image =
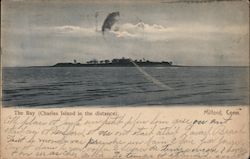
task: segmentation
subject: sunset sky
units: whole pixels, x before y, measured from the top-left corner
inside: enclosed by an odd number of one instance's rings
[[[172,61],[176,64],[183,65],[219,65],[242,66],[249,65],[249,10],[248,5],[245,1],[198,3],[162,3],[165,1],[139,1],[135,2],[129,1],[107,1],[103,2],[97,1],[81,1],[57,0],[53,1],[47,0],[41,1],[19,0],[2,2],[1,17],[2,15],[1,39],[3,55],[3,66],[35,66],[52,65],[58,62],[71,62],[75,59],[79,62],[85,62],[92,59],[108,59],[125,57],[135,59],[141,59],[143,58],[154,61]],[[111,31],[108,31],[103,35],[100,30],[103,22],[108,14],[115,11],[120,11],[119,21],[114,25]],[[99,14],[95,20],[95,13]],[[96,29],[96,22],[97,20],[97,32]]]

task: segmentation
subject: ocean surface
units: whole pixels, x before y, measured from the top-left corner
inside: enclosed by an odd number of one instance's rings
[[[128,105],[132,106],[153,105],[216,105],[249,105],[249,71],[248,67],[160,67],[153,67],[141,68],[151,77],[147,77],[135,67],[113,67],[107,68],[93,67],[89,68],[83,67],[21,67],[17,68],[3,68],[3,106],[7,107],[12,106],[18,106],[35,107],[39,106],[44,107],[84,106],[86,105],[99,106],[123,106]],[[162,87],[162,84],[168,87]]]

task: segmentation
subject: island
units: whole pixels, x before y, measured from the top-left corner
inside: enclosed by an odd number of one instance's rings
[[[117,58],[110,60],[101,60],[99,61],[95,59],[90,61],[88,61],[85,63],[80,63],[75,60],[74,61],[73,63],[58,63],[52,66],[53,67],[138,67],[136,66],[143,67],[175,67],[178,65],[173,65],[173,64],[170,60],[169,62],[167,61],[155,62],[143,59],[137,60],[133,60],[129,58],[124,58]]]

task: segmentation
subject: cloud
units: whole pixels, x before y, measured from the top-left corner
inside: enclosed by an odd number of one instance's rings
[[[192,38],[204,38],[203,34],[204,35],[213,34],[247,34],[248,32],[248,27],[246,26],[234,26],[218,27],[211,25],[191,24],[182,25],[166,27],[164,26],[155,24],[151,25],[141,22],[136,24],[127,23],[120,25],[118,25],[114,26],[111,32],[117,36],[117,37],[121,37],[138,38],[143,39],[151,41],[163,40],[167,40],[171,38],[172,37],[181,37],[185,38],[186,37],[190,38],[190,34]]]
[[[86,31],[90,31],[85,28],[82,28],[78,26],[71,26],[65,25],[67,26],[58,26],[51,28],[54,29],[56,31],[64,33],[71,32],[73,32],[84,31],[82,30]]]
[[[77,26],[65,25],[66,26],[61,26],[43,27],[36,27],[31,31],[33,32],[45,34],[47,33],[52,34],[59,36],[66,36],[85,37],[89,37],[96,36],[98,35],[94,28],[89,28]]]
[[[95,30],[92,28],[85,28],[77,26],[55,26],[57,27],[52,27],[52,30],[58,33],[81,33],[86,36],[87,35],[91,35],[95,34]]]
[[[170,26],[166,27],[166,26],[155,24],[149,24],[142,22],[136,24],[128,23],[119,24],[115,24],[110,31],[105,32],[104,36],[108,37],[110,36],[121,39],[131,39],[147,41],[153,42],[162,41],[168,41],[174,39],[185,39],[208,40],[212,40],[219,35],[234,36],[240,36],[248,33],[248,26],[240,25],[224,26],[206,25],[198,23]],[[29,33],[40,34],[49,34],[57,36],[74,37],[84,38],[85,37],[101,37],[102,35],[101,30],[96,31],[94,27],[84,27],[78,26],[66,25],[64,26],[37,27],[34,27],[29,30],[25,30]]]
[[[169,39],[169,33],[174,32],[175,30],[174,28],[170,28],[155,24],[151,25],[141,22],[136,24],[128,23],[127,23],[119,25],[115,25],[110,32],[116,36],[118,38],[134,38],[149,41],[164,41]]]
[[[114,26],[114,31],[126,31],[130,33],[136,34],[137,33],[159,33],[172,31],[172,29],[171,28],[167,28],[161,25],[157,25],[155,24],[151,25],[141,22],[136,24],[126,23],[119,26]]]

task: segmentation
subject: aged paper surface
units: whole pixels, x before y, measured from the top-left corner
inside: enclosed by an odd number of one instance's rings
[[[249,20],[249,1],[204,0],[140,0],[136,1],[128,0],[124,1],[110,0],[105,1],[73,0],[4,0],[1,4],[1,127],[1,159],[66,159],[70,158],[81,159],[201,159],[247,159],[249,155]]]
[[[12,109],[4,108],[2,116],[2,158],[92,158],[163,158],[186,159],[205,158],[210,159],[214,158],[247,159],[249,151],[249,128],[248,107],[218,107],[214,108],[204,107],[179,107],[158,108],[101,108],[53,109]]]

